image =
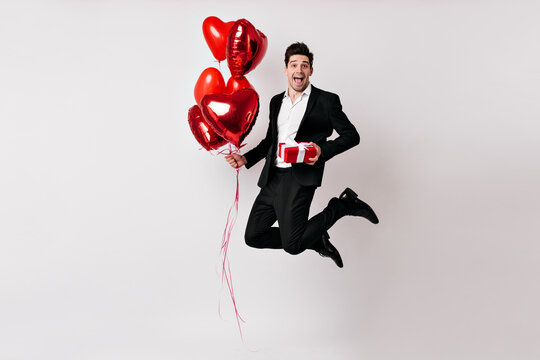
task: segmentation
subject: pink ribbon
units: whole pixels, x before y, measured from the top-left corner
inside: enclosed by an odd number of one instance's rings
[[[236,170],[236,191],[234,200],[229,210],[225,227],[223,234],[220,253],[220,257],[222,257],[221,264],[221,269],[222,273],[221,280],[226,282],[234,308],[237,323],[241,339],[243,340],[242,328],[240,322],[245,322],[239,314],[234,293],[231,270],[229,260],[227,256],[228,254],[228,248],[231,234],[238,215],[239,191],[239,167]],[[239,153],[239,148],[235,149],[234,152],[229,146],[229,154],[234,153]],[[221,318],[220,304],[218,304],[218,312]]]

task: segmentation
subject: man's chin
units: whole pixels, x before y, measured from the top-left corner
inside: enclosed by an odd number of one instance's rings
[[[297,92],[303,92],[307,87],[307,85],[298,86],[294,85],[291,87]]]

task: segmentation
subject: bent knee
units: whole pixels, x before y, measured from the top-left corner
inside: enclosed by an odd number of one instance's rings
[[[256,248],[259,247],[258,244],[258,240],[256,235],[249,233],[246,232],[244,238],[245,242],[247,246]]]
[[[285,246],[284,249],[284,251],[292,255],[297,255],[303,252],[303,248],[302,250],[299,246]]]

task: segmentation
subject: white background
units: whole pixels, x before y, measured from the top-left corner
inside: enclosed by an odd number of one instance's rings
[[[1,1],[0,10],[0,359],[31,359],[389,359],[538,359],[540,355],[539,215],[540,147],[539,143],[540,97],[540,5],[534,1],[444,1],[274,2],[88,1]],[[240,213],[231,239],[230,258],[239,310],[245,319],[243,344],[240,339],[228,294],[219,281],[218,256],[226,215],[234,197],[235,173],[222,158],[200,149],[187,125],[187,110],[195,103],[192,90],[201,71],[216,64],[203,38],[201,24],[211,14],[229,22],[244,17],[267,35],[270,44],[262,64],[247,76],[260,95],[261,111],[245,148],[254,147],[267,131],[269,98],[285,88],[283,53],[289,43],[304,40],[315,54],[313,85],[340,94],[344,109],[361,134],[361,145],[331,160],[311,208],[315,214],[348,185],[373,206],[382,222],[376,226],[357,218],[345,218],[330,230],[332,240],[342,253],[344,269],[310,251],[295,257],[280,251],[250,249],[243,244],[243,233],[262,165],[240,172]],[[225,62],[220,64],[226,80],[230,76]],[[221,298],[223,321],[217,310]]]

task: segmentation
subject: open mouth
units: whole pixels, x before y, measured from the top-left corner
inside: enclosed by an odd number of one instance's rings
[[[303,81],[304,81],[304,77],[293,76],[293,80],[294,84],[298,86],[302,85]]]

